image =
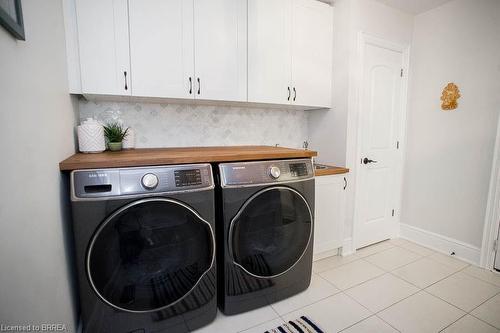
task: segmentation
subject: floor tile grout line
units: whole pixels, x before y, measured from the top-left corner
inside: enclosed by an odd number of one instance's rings
[[[385,319],[381,317],[377,314],[373,315],[375,316],[382,321],[391,327],[398,332],[402,332],[390,323],[385,320]]]
[[[410,295],[407,296],[399,300],[384,308],[374,313],[377,315],[391,307],[413,296],[424,290],[420,289]]]
[[[342,292],[360,285],[364,283],[375,279],[387,273],[389,273],[384,271],[383,272],[383,273],[368,279],[364,281],[351,286],[347,288],[343,289],[337,286],[332,282],[331,282],[327,279],[323,277],[322,278],[326,280],[328,282],[334,286]]]
[[[423,289],[425,291],[429,294],[438,298],[446,302],[447,303],[452,305],[458,308],[459,307],[457,306],[443,298],[438,295],[436,295],[427,290],[429,288],[435,284],[436,284],[451,277],[461,272],[457,270],[457,272],[431,285]],[[498,289],[496,293],[492,296],[489,297],[478,305],[469,311],[464,309],[459,308],[460,309],[468,314],[469,314],[476,309],[488,301],[500,294],[500,288],[496,288]],[[479,279],[475,279],[482,282],[486,282]]]
[[[437,252],[424,246],[422,246],[418,244],[414,243],[415,245],[420,246],[426,249],[429,249],[427,250],[432,252],[431,253],[426,255],[422,255],[422,254],[410,249],[405,247],[401,245],[396,245],[395,243],[395,246],[399,247],[412,252],[416,254],[421,255],[423,257],[427,257],[432,255]]]
[[[365,317],[358,321],[338,331],[339,332],[340,332],[349,328],[375,315],[375,313],[362,304],[360,303],[349,295],[344,292],[342,292],[342,294],[356,303],[362,307],[367,310],[370,315],[366,317]]]
[[[341,289],[339,292],[328,296],[321,299],[308,304],[302,307],[283,313],[282,315],[278,314],[281,317],[291,314],[293,312],[294,312],[298,311],[315,304],[325,300],[334,296],[336,296],[342,293],[343,293]]]
[[[389,272],[394,275],[394,276],[404,280],[405,281],[423,290],[430,287],[431,286],[459,272],[461,270],[453,272],[438,280],[432,283],[431,284],[424,287],[421,287],[416,285],[412,282],[407,280],[402,277],[399,276],[395,274],[394,273],[395,269],[394,271]]]
[[[401,268],[411,264],[424,258],[425,257],[420,257],[416,259],[409,262],[405,264],[389,270],[369,261],[365,261],[389,273],[390,272],[394,271]]]
[[[320,272],[314,271],[314,268],[313,271],[314,273],[319,275],[319,274],[330,270],[335,269],[342,266],[349,264],[362,259],[363,258],[355,257],[357,258],[353,260],[339,265],[322,271]],[[329,258],[325,258],[323,259],[317,261],[319,261],[324,260]],[[353,253],[352,256],[355,256]],[[336,256],[331,256],[334,257]]]
[[[469,315],[478,320],[498,330],[500,330],[500,327],[497,327],[481,318],[480,318],[473,314],[471,313],[466,314]]]
[[[456,323],[460,320],[468,315],[468,313],[463,314],[461,317],[460,317],[440,330],[438,331],[441,332],[442,332],[449,327]]]
[[[487,270],[478,266],[475,266],[471,264],[470,264],[466,267],[465,267],[459,271],[464,271],[463,273],[470,277],[477,279],[494,286],[498,288],[500,288],[500,285],[498,285],[489,281],[487,281],[469,273],[465,272],[466,269],[470,267],[474,267],[479,268],[485,270]],[[497,273],[493,273],[489,271],[490,273],[495,274]]]

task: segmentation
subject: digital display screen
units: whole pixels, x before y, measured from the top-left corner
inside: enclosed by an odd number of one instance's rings
[[[289,165],[291,175],[294,177],[299,177],[308,175],[308,172],[306,163],[295,163]]]
[[[200,169],[190,169],[188,170],[177,170],[174,172],[175,180],[176,187],[180,187],[197,185],[201,185],[202,183],[201,173]]]

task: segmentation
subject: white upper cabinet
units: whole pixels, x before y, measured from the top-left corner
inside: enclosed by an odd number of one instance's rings
[[[131,95],[130,81],[129,42],[127,0],[76,0],[76,14],[78,25],[78,37],[82,93],[89,94],[126,95]]]
[[[177,98],[192,98],[194,94],[194,63],[193,0],[129,0],[130,48],[130,53],[132,76],[132,92],[134,96]]]
[[[291,91],[291,0],[248,0],[248,102],[283,104],[290,104]]]
[[[195,98],[199,99],[214,100],[247,101],[247,0],[194,0],[194,32],[196,91]]]
[[[76,15],[66,18],[78,33],[78,43],[70,38],[68,45],[78,45],[79,51],[69,55],[69,64],[80,61],[80,71],[70,68],[70,82],[81,83],[81,93],[88,95],[128,95],[141,97],[263,103],[282,105],[293,105],[305,109],[331,107],[332,49],[332,7],[317,0],[64,0],[75,4]]]
[[[333,12],[330,6],[316,0],[250,0],[248,6],[248,95],[250,102],[289,104],[311,107],[331,107],[332,45]]]
[[[293,104],[315,107],[331,107],[331,102],[332,84],[331,80],[332,76],[332,38],[333,31],[332,8],[327,4],[314,0],[292,0],[293,5],[292,10],[292,49],[291,53],[292,57],[292,100]]]

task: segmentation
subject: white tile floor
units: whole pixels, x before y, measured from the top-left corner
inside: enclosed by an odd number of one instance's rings
[[[219,313],[217,319],[209,325],[195,332],[198,333],[262,333],[287,321],[306,315],[313,319],[326,333],[341,332],[345,333],[424,332],[470,332],[474,333],[491,332],[500,333],[500,275],[470,265],[464,262],[401,239],[396,239],[377,244],[357,251],[355,255],[344,257],[330,257],[314,263],[311,286],[303,293],[266,307],[235,316],[225,316]]]

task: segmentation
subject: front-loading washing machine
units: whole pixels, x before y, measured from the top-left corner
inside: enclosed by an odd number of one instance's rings
[[[77,170],[70,173],[71,194],[82,323],[84,332],[129,333],[189,332],[210,322],[215,318],[217,309],[216,292],[214,185],[211,165],[207,164],[89,170]]]
[[[269,304],[287,298],[308,288],[311,279],[314,211],[314,189],[315,185],[313,164],[311,159],[285,160],[229,163],[219,164],[219,185],[217,193],[219,201],[217,227],[218,253],[218,301],[220,309],[226,314],[236,314]]]

